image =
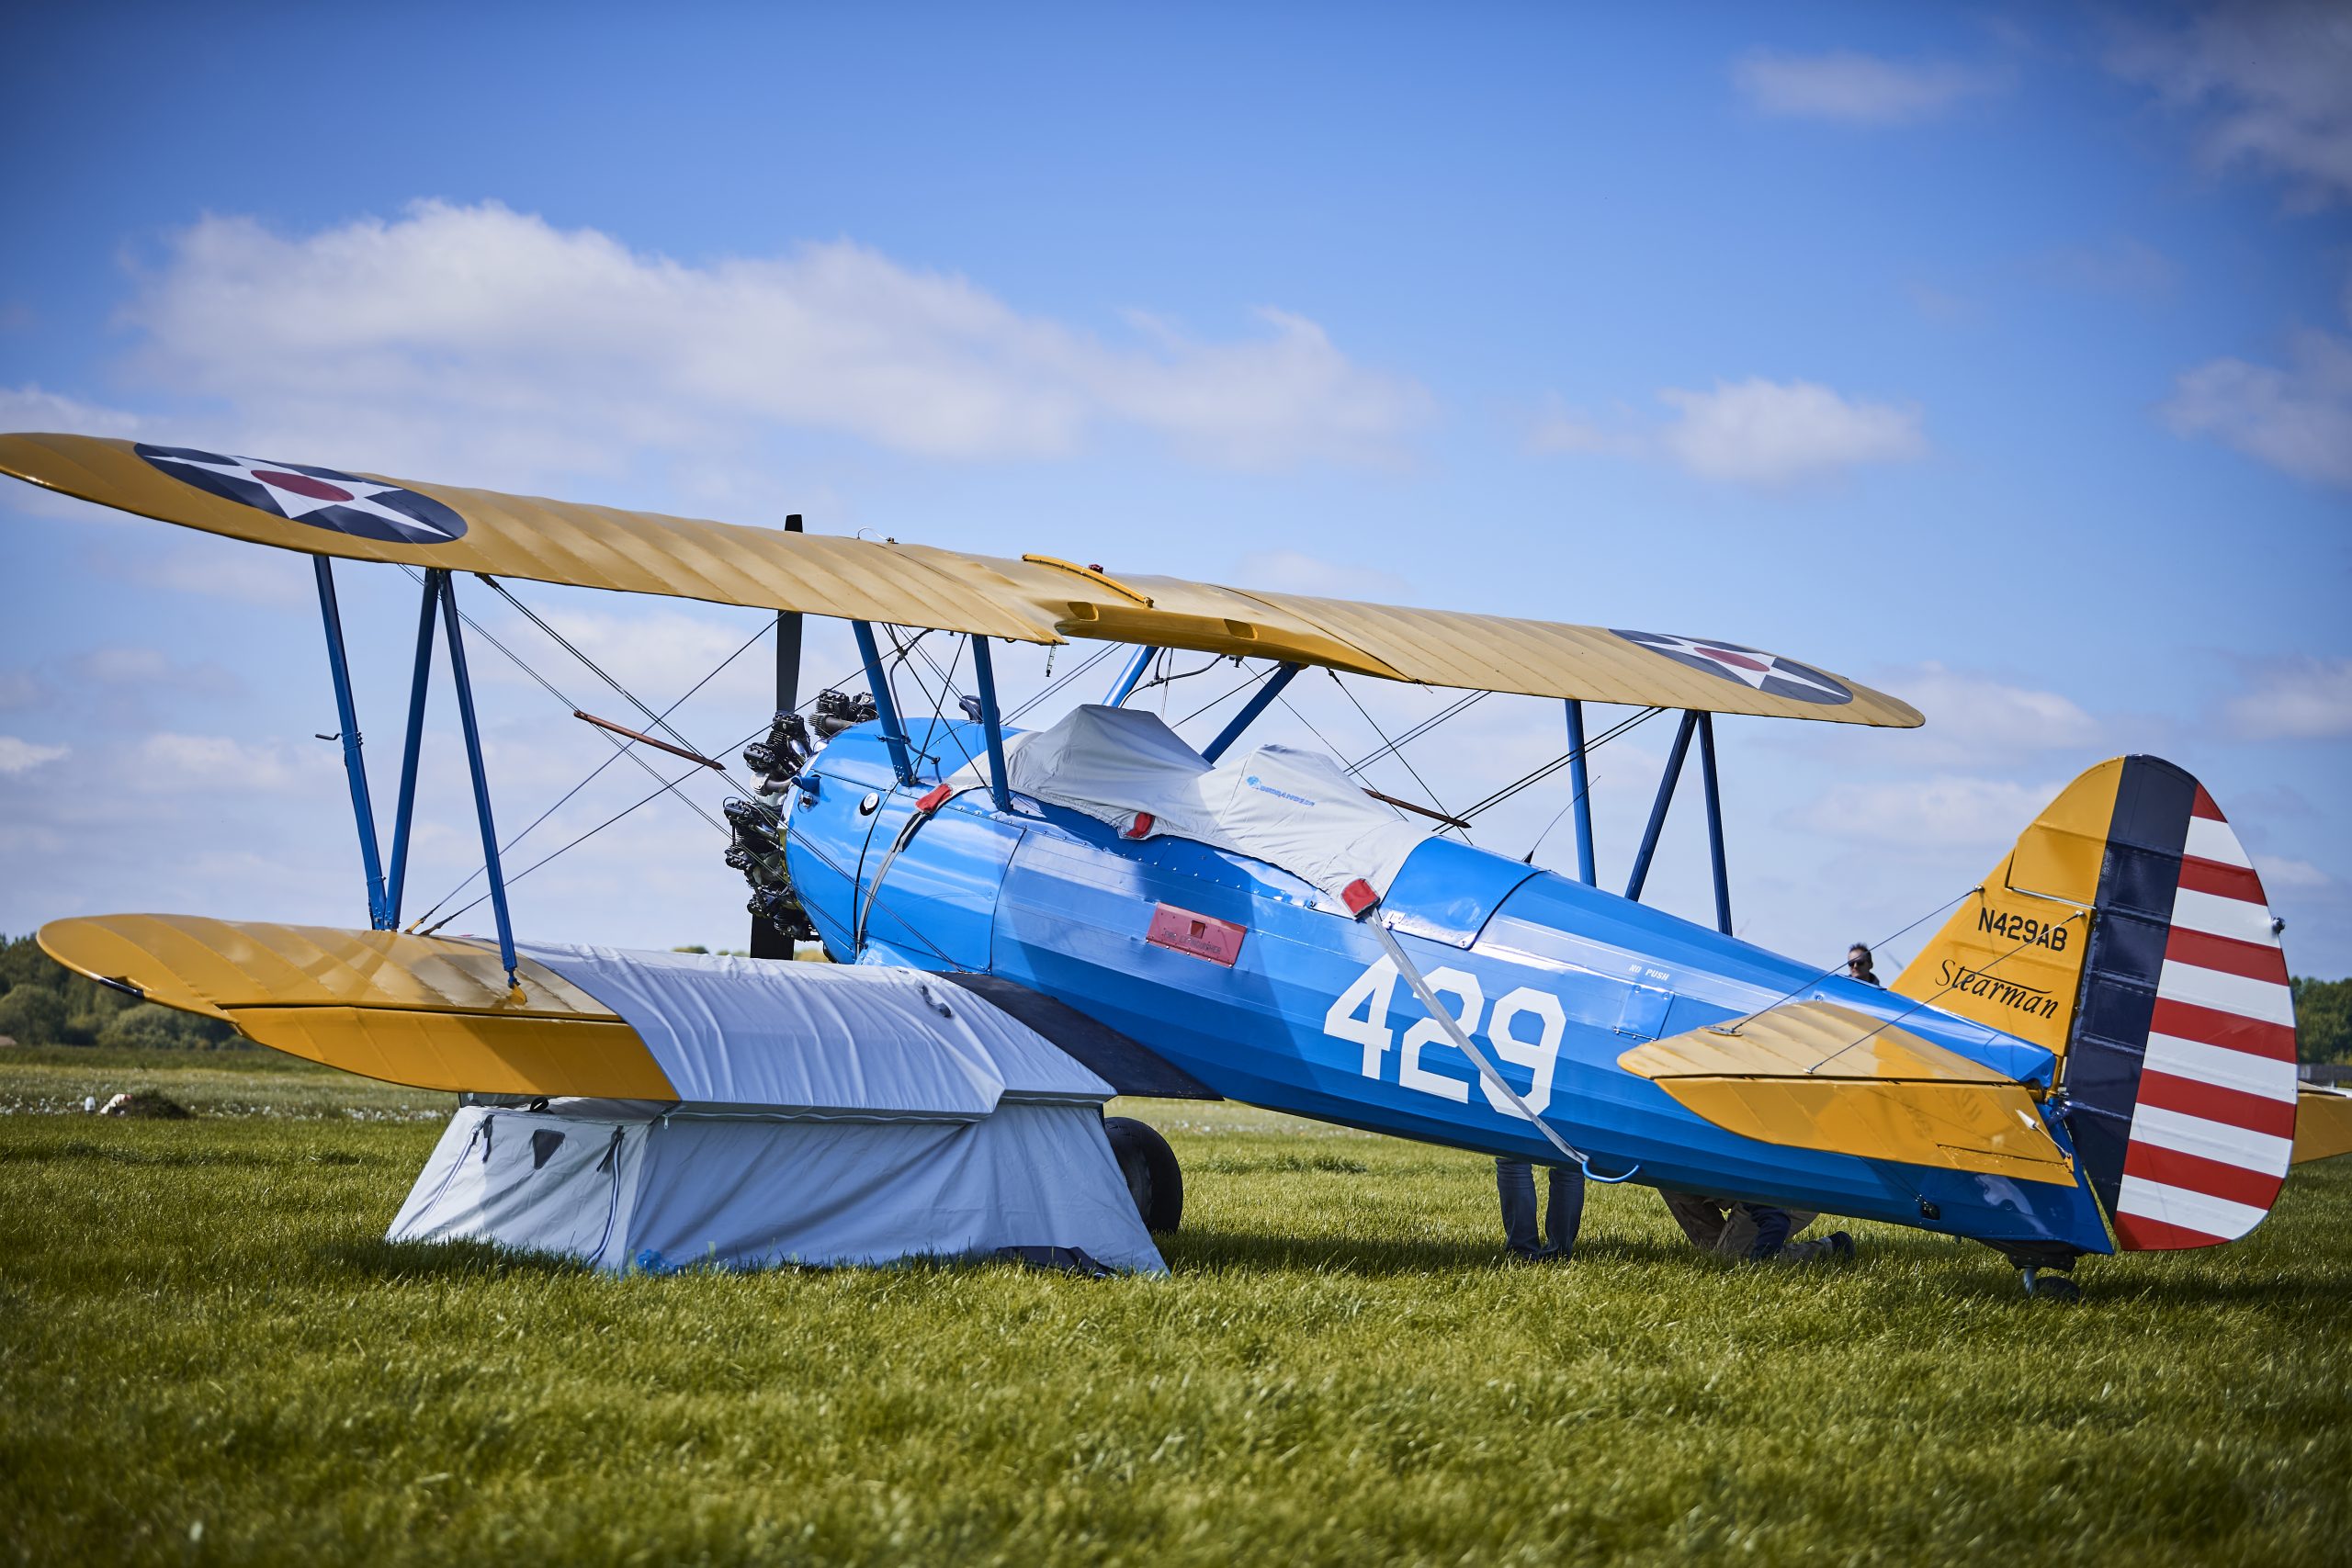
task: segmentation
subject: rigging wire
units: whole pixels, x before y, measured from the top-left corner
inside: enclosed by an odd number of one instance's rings
[[[1593,775],[1588,774],[1586,787],[1579,791],[1572,791],[1570,797],[1548,822],[1531,845],[1530,849],[1521,858],[1521,863],[1533,864],[1535,855],[1542,844],[1571,808],[1589,797],[1594,779]]]
[[[1493,694],[1481,691],[1471,694],[1401,734],[1392,742],[1357,761],[1343,765],[1343,771],[1354,774],[1389,752],[1399,749]]]
[[[899,661],[905,664],[908,655],[918,654],[941,680],[943,690],[933,705],[933,717],[925,737],[926,741],[932,741],[942,729],[947,698],[953,696],[961,701],[961,694],[954,683],[954,672],[959,666],[965,642],[958,640],[947,668],[943,670],[928,650],[921,647],[922,637],[919,635],[907,644]],[[950,724],[944,729],[963,756],[967,766],[978,767],[978,760],[964,741],[960,730]],[[931,689],[921,674],[910,667],[909,671],[928,700],[932,698]],[[940,760],[935,754],[926,751],[925,757],[936,764]],[[893,646],[898,646],[893,633]]]
[[[459,619],[481,638],[503,655],[570,711],[579,711],[579,706],[513,650],[485,629],[469,612],[458,610]],[[631,743],[599,729],[617,755],[626,753],[640,770],[658,779],[662,775],[634,750]],[[728,829],[681,792],[678,798],[716,830],[725,833]],[[400,569],[422,586],[424,579],[414,569],[402,565]]]
[[[1804,979],[1795,987],[1765,1005],[1726,1025],[1712,1026],[1719,1032],[1733,1033],[1771,1010],[1785,1004],[1805,991],[1838,975],[1846,966],[1840,962]],[[1879,948],[1892,943],[1927,921],[1945,913],[1967,898],[1984,893],[1984,886],[1979,885],[1965,891],[1895,931],[1869,945],[1874,954]]]
[[[1262,682],[1273,674],[1279,664],[1270,664],[1266,669],[1249,678],[1176,721],[1180,726],[1221,705],[1232,697]]]
[[[510,888],[537,870],[673,788],[675,784],[694,776],[695,770],[691,770],[675,780],[663,782],[661,786],[517,873],[503,878],[506,886]],[[487,900],[492,895],[488,890],[472,900],[416,934],[431,935]],[[409,928],[413,932],[435,911],[429,911]],[[445,903],[466,885],[462,885],[442,899]],[[762,731],[755,730],[744,739],[744,744]]]
[[[702,755],[701,750],[666,721],[666,711],[659,715],[521,601],[495,578],[478,572],[473,575],[634,707],[678,743]]]
[[[1384,750],[1395,753],[1397,760],[1422,790],[1430,801],[1443,817],[1452,818],[1455,815],[1445,809],[1442,802],[1398,748],[1399,743],[1389,741],[1385,733],[1334,671],[1326,666],[1326,672],[1380,739],[1385,743]]]
[[[509,886],[617,822],[663,793],[658,789],[555,850],[506,881]],[[878,886],[872,891],[869,903],[892,916],[913,942],[951,967],[958,967],[955,960],[881,897]],[[794,841],[824,867],[854,887],[856,881],[818,845],[805,838]],[[421,933],[430,935],[482,904],[490,896],[487,891]],[[764,725],[736,742],[739,747],[764,731]]]
[[[1571,750],[1543,765],[1469,807],[1460,814],[1465,819],[1473,819],[1481,813],[1506,801],[1566,767],[1577,753]],[[1620,737],[1666,710],[1652,706],[1612,727],[1587,743],[1583,750],[1587,756],[1610,740]]]
[[[1913,1001],[1912,1005],[1819,1059],[1806,1069],[1808,1077],[1837,1058],[1911,1016],[1941,996],[1954,989],[1970,976],[1968,972],[1963,972],[1961,976],[1940,987],[1928,996]],[[1989,963],[1973,970],[1974,975],[1986,974],[2030,945],[2037,945],[2038,938],[2029,937]],[[2075,920],[2087,919],[2088,909],[2078,908],[2057,924],[2062,927]],[[1964,894],[1951,902],[1955,905],[1971,895]],[[1982,894],[1982,886],[1970,891]]]
[[[1097,650],[1059,679],[1054,682],[1005,716],[1003,722],[1009,723],[1018,719],[1068,686],[1123,645],[1106,641]],[[1051,652],[1049,648],[1048,659],[1050,665]]]
[[[666,722],[667,716],[706,686],[771,629],[763,626],[667,708],[657,714],[549,626],[493,579],[475,574],[504,599],[650,718],[660,728],[691,749],[693,743]],[[650,776],[662,781],[662,775],[633,750],[634,743],[607,734],[605,738],[614,747],[614,752],[502,846],[501,855],[507,853],[589,784],[615,761],[626,756]],[[577,712],[578,706],[520,657],[481,626],[471,615],[460,610],[460,617],[469,627],[514,663],[563,705]],[[413,931],[428,920],[446,904],[488,871],[486,863],[477,868],[433,905],[424,914],[411,923],[408,929]],[[678,784],[694,775],[688,774],[676,781],[667,781],[653,794],[675,793],[680,801],[718,831],[731,836],[729,829],[677,788]],[[721,776],[741,794],[754,793],[722,766]],[[738,750],[762,731],[756,730],[728,750]],[[424,580],[412,569],[402,565],[401,570],[421,584]],[[470,908],[481,900],[478,899],[465,908]]]
[[[1314,735],[1319,743],[1323,745],[1329,755],[1336,757],[1340,750],[1293,705],[1286,694],[1277,696],[1277,701]]]

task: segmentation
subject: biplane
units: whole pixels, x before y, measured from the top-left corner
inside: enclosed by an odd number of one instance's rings
[[[761,953],[814,940],[832,961],[948,981],[1017,1018],[1126,1095],[1227,1098],[1324,1122],[1670,1190],[1884,1222],[1984,1242],[2018,1266],[2030,1293],[2073,1294],[2068,1270],[2084,1255],[2213,1246],[2246,1235],[2271,1208],[2296,1153],[2299,1100],[2289,974],[2257,871],[2216,803],[2187,771],[2148,755],[2104,761],[2065,788],[1885,989],[1733,936],[1713,727],[1717,715],[1910,728],[1922,716],[1899,699],[1808,664],[1728,640],[1366,604],[1130,574],[1036,555],[1001,559],[912,545],[695,521],[112,439],[0,436],[0,471],[121,511],[312,557],[362,852],[370,927],[347,932],[167,914],[57,920],[40,938],[61,963],[155,1001],[220,1017],[260,1043],[401,1084],[482,1094],[724,1101],[759,1076],[687,1061],[515,944],[455,595],[467,574],[679,597],[776,612],[781,692],[773,726],[743,756],[759,782],[729,804],[729,863],[749,878]],[[1250,739],[1293,677],[1317,665],[1343,676],[1560,701],[1577,854],[1572,875],[1473,847],[1442,814],[1369,792],[1337,759]],[[457,694],[496,929],[495,943],[402,931],[403,889],[436,620]],[[414,674],[388,863],[380,854],[334,589],[334,560],[400,563],[424,575]],[[1596,885],[1584,705],[1679,715],[1666,768],[1623,892]],[[1024,730],[1001,709],[991,644],[1127,644],[1136,651],[1103,700]],[[1127,700],[1150,659],[1170,649],[1229,658],[1258,672],[1238,712],[1198,750]],[[1679,919],[1641,901],[1663,824],[1694,749],[1713,856],[1714,922]],[[894,677],[895,628],[959,637],[973,691],[954,712],[914,713]],[[1182,1176],[1163,1138],[1130,1124],[1115,1151],[1139,1211],[1156,1229],[1181,1223]],[[795,692],[799,615],[847,620],[862,657],[864,691]],[[2305,1154],[2340,1152],[2347,1122],[2333,1100],[2305,1123]]]

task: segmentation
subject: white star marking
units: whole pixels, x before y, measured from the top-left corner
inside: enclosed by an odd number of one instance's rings
[[[1758,690],[1769,678],[1816,691],[1833,698],[1845,698],[1851,694],[1839,688],[1812,678],[1781,663],[1775,655],[1748,652],[1717,644],[1711,644],[1668,634],[1644,634],[1644,645],[1660,652],[1679,652],[1705,660],[1710,666]],[[1760,666],[1750,670],[1748,663]]]
[[[325,499],[301,493],[263,478],[264,471],[294,472],[284,465],[243,457],[228,457],[220,462],[208,462],[187,457],[157,456],[153,460],[195,468],[241,479],[263,487],[288,518],[303,521],[312,512],[336,506],[375,517],[392,525],[404,539],[420,543],[447,543],[453,537],[445,530],[379,503],[372,497],[389,491],[399,491],[403,487],[370,482],[345,476],[314,481],[347,493],[348,500]]]

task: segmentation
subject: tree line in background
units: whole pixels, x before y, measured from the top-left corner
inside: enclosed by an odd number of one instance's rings
[[[243,1046],[247,1043],[224,1022],[141,1000],[69,971],[47,956],[29,934],[0,943],[0,1035],[25,1045],[96,1045],[205,1050]]]
[[[226,1023],[146,1002],[70,972],[44,954],[30,935],[0,944],[0,1035],[24,1044],[141,1046],[184,1049],[217,1049],[244,1044]],[[2308,1062],[2352,1062],[2352,978],[2331,981],[2301,977],[2292,980],[2300,1058]],[[676,951],[703,952],[698,945]]]
[[[2307,1062],[2352,1063],[2352,978],[2330,981],[2298,976],[2291,980],[2300,1060]]]

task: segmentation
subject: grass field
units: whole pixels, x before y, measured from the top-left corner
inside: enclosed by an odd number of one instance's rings
[[[1501,1264],[1489,1166],[1475,1158],[1220,1106],[1129,1106],[1170,1133],[1189,1177],[1186,1229],[1166,1246],[1171,1279],[1091,1281],[998,1267],[612,1280],[477,1249],[390,1247],[379,1238],[434,1139],[446,1098],[365,1083],[259,1053],[169,1058],[16,1051],[0,1056],[0,1532],[19,1562],[337,1561],[1032,1562],[1568,1562],[1618,1559],[2167,1562],[2352,1561],[2352,1160],[2304,1169],[2251,1241],[2213,1253],[2086,1263],[2081,1306],[2033,1304],[1987,1249],[1862,1225],[1863,1258],[1845,1269],[1733,1269],[1691,1254],[1647,1190],[1595,1189],[1577,1259],[1564,1268]],[[193,1122],[134,1122],[43,1111],[148,1084],[207,1112]]]

